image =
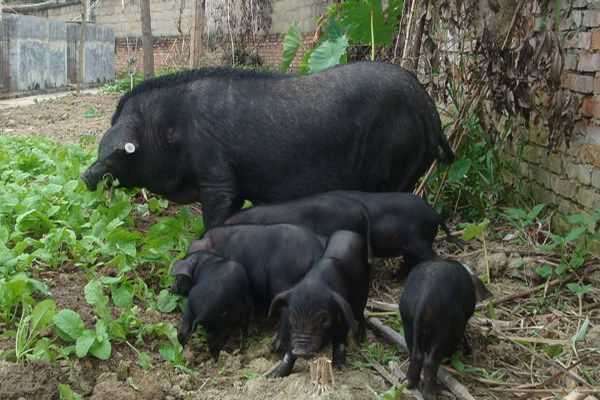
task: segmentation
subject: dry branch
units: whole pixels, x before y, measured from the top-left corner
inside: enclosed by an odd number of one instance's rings
[[[394,375],[403,381],[406,379],[406,376],[401,370],[397,363],[391,360],[388,364]],[[416,388],[412,389],[404,389],[402,392],[407,393],[415,399],[418,400],[424,400],[424,399],[420,391]]]
[[[437,376],[439,380],[447,386],[450,391],[456,395],[456,397],[462,400],[475,400],[466,387],[461,384],[448,372],[440,367]],[[379,320],[371,317],[366,320],[373,327],[377,329],[398,345],[408,351],[406,343],[403,337],[391,328],[386,326]]]

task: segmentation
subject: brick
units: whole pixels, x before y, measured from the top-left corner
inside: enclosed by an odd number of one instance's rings
[[[546,159],[545,164],[550,172],[554,173],[559,174],[562,172],[562,167],[561,158],[559,154],[553,153],[549,153],[551,154],[548,154]]]
[[[593,50],[600,50],[600,30],[596,31],[591,34],[591,43],[590,48]]]
[[[540,166],[533,169],[532,170],[532,176],[534,181],[540,184],[545,188],[550,189],[552,186],[552,179],[553,175],[551,174],[545,169],[544,170],[542,166]]]
[[[589,49],[592,39],[592,34],[588,32],[581,32],[572,34],[569,38],[565,40],[565,48]]]
[[[585,185],[590,185],[592,181],[593,168],[588,165],[577,164],[573,161],[565,163],[565,167],[566,175],[569,179],[574,180]]]
[[[600,119],[600,100],[589,98],[585,98],[583,104],[583,115],[587,117],[592,117],[598,119]]]
[[[583,19],[583,25],[586,27],[600,27],[600,10],[586,10]]]
[[[594,77],[590,76],[575,74],[568,74],[568,88],[573,91],[586,94],[591,94],[594,90]]]
[[[575,199],[578,194],[579,185],[576,184],[568,180],[561,179],[561,178],[555,175],[551,175],[551,188],[553,192],[566,198]]]
[[[600,53],[594,53],[592,54],[582,54],[579,59],[578,68],[579,71],[588,72],[593,72],[600,71]]]
[[[596,190],[582,187],[579,190],[577,194],[576,199],[578,203],[587,207],[591,209],[595,209],[600,206],[600,197]]]
[[[600,169],[596,169],[594,170],[593,170],[590,184],[592,187],[598,190],[600,190]]]
[[[578,61],[579,63],[578,56],[575,54],[568,53],[565,55],[564,62],[564,70],[567,71],[573,71],[577,69]]]
[[[530,185],[532,196],[538,203],[544,203],[550,205],[557,204],[557,197],[554,193],[550,191],[545,189],[539,185],[534,183]]]

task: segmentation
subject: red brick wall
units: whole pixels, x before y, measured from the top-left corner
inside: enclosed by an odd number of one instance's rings
[[[155,70],[170,66],[188,66],[189,54],[189,36],[178,36],[176,37],[158,37],[153,40]],[[137,43],[137,52],[135,39],[130,39],[128,45],[125,39],[117,38],[115,46],[115,72],[117,76],[122,76],[128,73],[127,57],[139,57],[134,65],[136,70],[140,72],[143,68],[143,57],[141,39]],[[283,34],[274,34],[261,37],[257,43],[257,51],[264,64],[275,70],[279,70],[283,48]],[[216,50],[205,48],[206,65],[223,65],[225,58],[229,56],[224,53],[224,46],[218,46]],[[313,33],[303,33],[302,38],[302,44],[290,67],[291,70],[297,70],[300,62],[305,53],[305,49],[312,48]]]
[[[189,57],[189,36],[180,36],[178,37],[156,37],[153,39],[154,61],[155,70],[170,66],[174,66],[187,65]],[[143,71],[143,56],[141,39],[138,39],[136,48],[136,39],[130,39],[128,45],[126,39],[116,38],[115,43],[115,72],[116,76],[122,76],[128,73],[128,66],[127,61],[129,57],[136,57],[138,58],[134,65],[136,72]]]

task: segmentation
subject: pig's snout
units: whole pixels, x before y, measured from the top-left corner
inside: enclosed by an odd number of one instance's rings
[[[297,335],[292,336],[292,354],[297,357],[307,359],[314,357],[319,348],[320,341],[318,337],[315,337],[307,335]]]
[[[86,186],[89,191],[94,191],[95,189],[90,180],[89,174],[89,170],[88,170],[81,174],[80,173],[80,178],[82,179]]]

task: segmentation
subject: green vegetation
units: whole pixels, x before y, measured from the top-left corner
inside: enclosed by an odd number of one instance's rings
[[[90,193],[78,176],[95,155],[81,146],[64,145],[38,137],[0,137],[0,325],[6,337],[13,338],[15,345],[2,353],[3,358],[23,362],[40,359],[52,362],[73,354],[81,358],[89,355],[106,360],[112,355],[112,343],[143,344],[148,340],[159,341],[157,347],[162,357],[184,371],[190,372],[183,359],[175,327],[168,323],[144,323],[140,315],[142,309],[149,307],[161,312],[171,312],[181,305],[180,298],[164,290],[170,282],[169,267],[178,255],[184,252],[191,240],[203,232],[202,218],[194,216],[187,207],[181,208],[176,217],[159,217],[169,205],[167,201],[151,198],[148,203],[136,201],[137,192],[133,190],[118,190],[104,193],[106,182],[101,183],[96,191]],[[84,273],[88,281],[84,289],[85,299],[96,316],[94,325],[88,324],[76,310],[57,309],[50,289],[54,283],[46,277],[49,271],[65,271],[72,268]],[[136,350],[140,367],[152,370],[149,354]],[[155,221],[147,230],[135,228],[135,220],[153,217]],[[143,279],[140,274],[150,271],[151,279]],[[61,392],[68,393],[69,387],[61,387]],[[62,395],[75,398],[76,394]]]
[[[113,84],[108,84],[103,87],[104,92],[109,93],[114,93],[125,92],[130,90],[131,80],[129,76],[126,76],[116,80]],[[188,69],[184,66],[178,66],[174,67],[167,67],[159,69],[155,73],[155,77],[159,77],[161,76],[179,72]],[[133,86],[136,86],[144,80],[143,71],[139,71],[138,73],[133,76]]]
[[[386,14],[382,8],[382,2],[374,0],[362,0],[331,5],[324,21],[321,26],[322,36],[315,48],[307,51],[301,61],[300,66],[300,73],[311,73],[323,70],[347,61],[347,48],[351,45],[365,44],[372,46],[371,60],[374,60],[375,46],[391,45],[394,36],[397,32],[394,22],[396,18],[402,11],[402,0],[391,0]],[[301,45],[300,39],[301,33],[298,23],[294,21],[285,36],[280,72],[286,72]]]

